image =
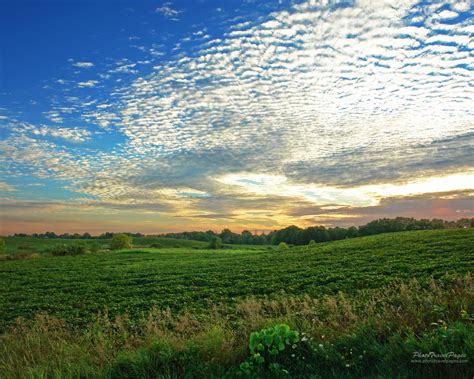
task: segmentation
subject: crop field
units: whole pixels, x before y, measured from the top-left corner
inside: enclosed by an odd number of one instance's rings
[[[21,237],[5,237],[6,244],[3,256],[10,256],[14,258],[21,256],[27,257],[31,255],[35,257],[39,255],[47,255],[50,248],[59,245],[70,245],[80,243],[85,245],[86,247],[95,244],[99,244],[102,249],[109,249],[110,239],[63,239],[55,238],[51,239],[43,238]],[[208,242],[180,239],[153,237],[134,237],[133,242],[134,248],[150,247],[152,245],[161,248],[169,248],[206,249],[209,244]],[[227,249],[263,250],[267,247],[262,246],[242,245],[225,245]]]
[[[415,278],[427,282],[431,277],[439,278],[446,273],[466,273],[474,267],[474,233],[472,229],[465,230],[411,232],[387,234],[322,244],[313,248],[303,247],[279,251],[262,247],[255,249],[210,250],[192,249],[205,243],[190,241],[173,241],[168,243],[185,243],[190,247],[174,248],[143,248],[114,252],[110,251],[76,256],[56,257],[0,262],[0,278],[1,330],[19,317],[31,319],[39,312],[44,312],[81,326],[106,308],[112,316],[127,312],[133,318],[141,317],[152,308],[169,308],[174,311],[187,309],[199,312],[206,309],[209,303],[225,303],[230,305],[249,296],[278,298],[283,293],[294,296],[307,294],[311,296],[333,295],[340,291],[348,293],[364,289],[376,289],[397,279]]]
[[[63,244],[69,245],[70,244],[83,243],[87,246],[96,243],[100,244],[102,248],[106,249],[111,241],[107,239],[61,239],[57,238],[53,239],[25,237],[5,237],[6,244],[5,249],[5,254],[15,255],[18,254],[32,254],[30,253],[42,254],[47,252],[49,248]],[[182,248],[205,248],[209,243],[198,241],[182,240],[166,238],[142,237],[137,237],[132,240],[135,247],[146,247],[152,244],[158,244],[163,247]]]
[[[234,246],[209,251],[205,242],[156,238],[135,238],[131,250],[108,251],[109,240],[77,240],[87,244],[100,241],[102,248],[98,252],[67,256],[52,256],[46,251],[56,244],[73,244],[76,240],[49,240],[26,238],[8,238],[6,255],[24,254],[25,249],[35,253],[24,258],[0,261],[0,378],[7,378],[271,378],[345,378],[376,377],[459,378],[472,376],[471,363],[474,358],[474,283],[471,275],[474,264],[474,229],[457,229],[383,234],[301,247],[280,249],[273,246]],[[414,363],[413,353],[430,351],[457,353],[456,364]]]

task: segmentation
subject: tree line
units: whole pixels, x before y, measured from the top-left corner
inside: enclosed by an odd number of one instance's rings
[[[145,237],[145,235],[141,233],[133,233],[129,232],[123,233],[105,232],[100,235],[96,236],[92,236],[91,234],[87,232],[82,234],[76,233],[69,233],[57,234],[54,232],[48,232],[42,233],[34,233],[30,234],[22,233],[16,233],[12,236],[17,237],[28,237],[50,239],[58,238],[61,239],[111,239],[117,234],[124,234],[131,237]]]
[[[419,220],[412,218],[397,217],[392,219],[384,218],[372,221],[364,225],[358,227],[352,226],[347,228],[339,227],[334,227],[314,226],[303,228],[293,225],[279,230],[275,230],[267,234],[252,234],[249,230],[244,230],[241,234],[235,233],[228,229],[224,229],[220,234],[210,230],[205,232],[198,231],[190,232],[169,233],[160,235],[161,237],[196,240],[209,242],[213,236],[219,236],[224,244],[278,245],[282,242],[292,245],[306,245],[312,240],[318,243],[345,239],[391,232],[395,232],[415,230],[449,229],[460,228],[467,228],[474,227],[474,218],[469,219],[465,218],[455,221],[447,221],[439,219],[423,219]]]
[[[219,237],[223,244],[264,245],[278,245],[282,242],[292,245],[306,245],[312,240],[318,243],[372,235],[384,233],[417,230],[451,229],[458,228],[469,228],[474,227],[474,218],[465,218],[454,221],[447,221],[440,219],[419,219],[399,217],[395,218],[382,218],[357,227],[353,226],[347,228],[335,227],[314,226],[303,228],[294,225],[265,234],[254,234],[247,230],[235,234],[229,229],[225,229],[218,233],[211,230],[186,232],[169,233],[154,235],[149,237],[173,238],[211,242],[214,237]],[[76,239],[110,239],[117,233],[107,232],[95,237],[88,233],[80,234],[57,234],[53,232],[39,233],[29,235],[22,233],[17,233],[13,236],[22,237]],[[146,237],[140,233],[120,233],[133,237]]]

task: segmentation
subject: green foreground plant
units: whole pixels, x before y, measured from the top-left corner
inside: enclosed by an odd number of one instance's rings
[[[248,375],[255,374],[257,375],[267,370],[276,372],[289,373],[279,362],[285,358],[281,358],[290,351],[295,350],[298,346],[297,344],[300,340],[298,331],[293,330],[286,324],[279,324],[275,326],[263,329],[250,334],[250,340],[249,344],[250,356],[245,362],[240,365],[240,369]]]

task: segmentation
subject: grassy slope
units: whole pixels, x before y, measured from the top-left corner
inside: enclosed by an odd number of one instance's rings
[[[405,284],[397,283],[372,291],[363,291],[350,296],[343,294],[317,299],[306,296],[300,301],[283,297],[271,301],[249,299],[232,308],[224,306],[210,307],[207,314],[175,314],[154,309],[141,320],[132,320],[123,316],[112,319],[103,314],[85,328],[75,329],[64,321],[39,314],[32,325],[19,322],[0,337],[0,378],[94,378],[98,379],[161,378],[264,378],[305,379],[412,378],[425,379],[470,378],[474,372],[472,365],[474,358],[474,284],[471,276],[467,274],[462,278],[455,276],[446,276],[422,286],[414,279]],[[283,322],[301,333],[302,339],[293,347],[288,346],[274,358],[263,352],[267,360],[265,365],[246,367],[247,376],[239,368],[239,363],[253,361],[248,346],[251,333]],[[414,352],[456,353],[459,357],[457,363],[413,362]],[[280,370],[269,370],[268,361],[278,362],[290,375]]]
[[[61,244],[70,244],[82,241],[88,242],[87,240],[65,239],[43,239],[27,237],[4,237],[6,244],[4,253],[9,255],[20,254],[42,253],[45,250],[53,246]],[[97,240],[100,244],[105,246],[110,241],[104,240]]]
[[[207,242],[188,240],[168,238],[148,237],[138,237],[133,239],[133,243],[135,247],[145,246],[149,246],[151,244],[158,244],[164,248],[177,248],[181,247],[186,248],[205,248],[209,245]]]
[[[6,245],[5,254],[34,253],[42,253],[47,249],[53,246],[63,244],[71,244],[81,242],[86,244],[99,243],[105,248],[107,248],[111,240],[103,239],[95,239],[91,240],[85,239],[45,239],[26,237],[5,237]],[[136,247],[147,246],[153,243],[159,243],[162,247],[175,248],[179,247],[190,248],[205,248],[209,244],[205,242],[165,238],[143,237],[138,237],[133,239],[133,242]]]
[[[197,241],[193,240],[177,239],[170,238],[152,237],[138,237],[133,239],[134,248],[148,247],[152,244],[159,244],[163,248],[181,248],[201,249],[205,249],[209,246],[209,242]],[[261,250],[265,249],[270,246],[246,245],[229,244],[224,247],[231,249]]]
[[[417,278],[423,281],[431,276],[439,277],[446,272],[464,273],[474,268],[474,230],[433,231],[395,233],[322,244],[312,249],[296,248],[283,252],[232,250],[217,251],[173,249],[141,249],[137,251],[112,252],[70,257],[50,257],[42,259],[0,262],[0,330],[19,316],[29,318],[41,310],[78,324],[91,319],[96,312],[107,306],[111,314],[122,313],[127,310],[135,317],[147,312],[152,306],[167,307],[177,310],[186,307],[199,311],[206,309],[208,301],[229,303],[250,295],[270,295],[285,291],[291,295],[309,294],[313,296],[367,288],[378,288],[396,278]]]

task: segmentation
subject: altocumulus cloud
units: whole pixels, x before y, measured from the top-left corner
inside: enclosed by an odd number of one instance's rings
[[[175,9],[174,10],[172,2],[164,2],[160,7],[156,8],[155,12],[158,13],[162,14],[164,16],[172,19],[177,20],[177,16],[183,11]]]
[[[82,68],[90,68],[94,67],[94,64],[90,62],[75,62],[71,64],[75,67]]]
[[[383,198],[472,189],[473,172],[472,165],[474,79],[472,6],[469,1],[437,2],[359,0],[351,2],[307,1],[257,20],[250,20],[231,25],[222,38],[197,40],[194,51],[157,64],[149,74],[135,77],[126,85],[115,89],[107,102],[87,98],[88,107],[81,117],[103,130],[113,130],[125,139],[113,149],[80,151],[48,141],[35,140],[28,154],[22,156],[19,152],[29,141],[25,131],[15,131],[8,140],[7,154],[10,170],[43,165],[38,175],[59,175],[78,191],[91,196],[98,202],[137,209],[157,204],[157,212],[190,217],[255,217],[267,225],[288,221],[314,206],[331,214],[357,216],[355,209],[383,205]],[[128,60],[126,64],[110,69],[104,75],[123,73],[137,76],[136,63]],[[163,3],[156,11],[169,18],[179,15],[170,3]],[[278,195],[286,199],[279,211],[265,199],[275,200]],[[70,102],[76,110],[84,106],[79,98],[71,96]],[[86,89],[96,86],[97,81],[89,80],[77,84]],[[45,159],[51,152],[63,154],[57,162]],[[92,68],[91,62],[74,62],[75,67]],[[158,47],[143,46],[152,56]],[[335,208],[324,210],[325,204]],[[437,178],[433,183],[426,176]],[[50,130],[43,135],[55,135]],[[61,171],[57,166],[69,166]]]
[[[83,142],[91,138],[91,132],[85,129],[75,128],[71,128],[59,127],[53,128],[44,126],[40,128],[34,128],[31,132],[35,135],[48,136],[48,135],[53,137],[71,141],[76,142]]]

